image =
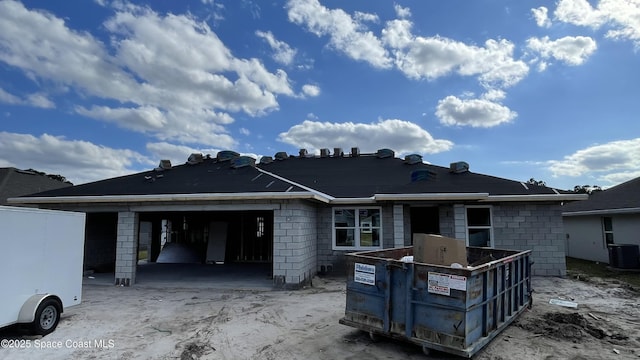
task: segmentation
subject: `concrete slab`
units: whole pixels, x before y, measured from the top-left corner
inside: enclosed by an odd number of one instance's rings
[[[236,289],[241,290],[273,290],[272,264],[256,263],[230,263],[222,265],[210,264],[166,264],[150,263],[137,266],[136,287],[201,288]],[[84,276],[83,283],[87,285],[114,285],[114,273],[95,273]]]

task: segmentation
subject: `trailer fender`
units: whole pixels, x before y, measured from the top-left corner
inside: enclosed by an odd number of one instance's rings
[[[17,323],[32,323],[35,319],[35,315],[38,308],[42,302],[49,298],[54,299],[60,304],[60,314],[63,311],[62,302],[59,297],[51,294],[35,294],[30,297],[23,305],[19,313],[18,319]]]

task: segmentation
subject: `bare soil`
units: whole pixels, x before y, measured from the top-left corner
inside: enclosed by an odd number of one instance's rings
[[[311,287],[295,291],[261,291],[168,287],[163,288],[135,286],[130,288],[100,285],[85,285],[82,304],[65,312],[57,330],[44,338],[22,336],[6,330],[0,334],[1,339],[17,340],[26,346],[0,349],[0,358],[5,359],[202,359],[367,359],[457,359],[452,355],[434,352],[427,358],[419,346],[391,339],[373,342],[366,333],[337,323],[344,313],[345,299],[345,279],[315,278]],[[533,307],[525,312],[473,358],[482,360],[533,359],[640,359],[640,293],[629,286],[610,280],[592,279],[588,282],[564,278],[533,278],[534,300]],[[578,309],[549,304],[549,299],[560,299],[578,303]]]

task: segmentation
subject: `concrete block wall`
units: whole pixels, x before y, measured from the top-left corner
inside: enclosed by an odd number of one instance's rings
[[[137,242],[138,234],[139,214],[135,212],[118,212],[116,253],[115,276],[115,285],[131,286],[135,283],[137,259]]]
[[[273,268],[274,286],[281,288],[298,288],[309,283],[317,271],[317,241],[318,237],[316,221],[317,217],[317,210],[314,205],[298,201],[290,201],[282,204],[280,210],[274,210],[273,262]]]
[[[518,250],[532,250],[531,258],[535,263],[532,268],[533,275],[552,276],[566,276],[565,245],[565,238],[560,204],[545,204],[505,203],[494,205],[492,210],[493,218],[494,247],[499,248]]]
[[[454,207],[451,205],[439,205],[439,221],[440,235],[448,237],[455,237],[455,230],[454,211]]]

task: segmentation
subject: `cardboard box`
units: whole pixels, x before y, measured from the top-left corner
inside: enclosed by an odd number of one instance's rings
[[[465,240],[457,239],[438,235],[419,233],[413,233],[414,259],[415,262],[438,265],[450,266],[454,263],[458,263],[464,267],[468,266]]]

